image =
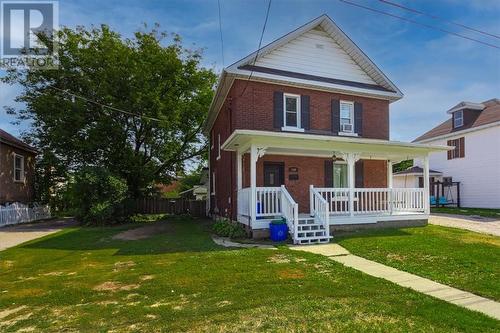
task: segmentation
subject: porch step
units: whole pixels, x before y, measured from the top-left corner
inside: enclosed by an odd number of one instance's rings
[[[315,222],[314,218],[310,217],[312,218],[299,218],[298,223],[300,225],[311,224],[315,224]]]
[[[328,234],[328,232],[322,224],[317,223],[313,217],[300,217],[298,221],[298,230],[295,241],[296,244],[313,244],[328,243],[331,237]]]
[[[299,223],[298,228],[298,230],[299,232],[304,231],[317,231],[322,230],[324,231],[325,229],[323,225],[316,224],[300,225]]]
[[[325,243],[329,243],[330,239],[330,237],[324,237],[320,238],[316,237],[305,237],[301,238],[298,238],[297,240],[297,244],[314,244]]]

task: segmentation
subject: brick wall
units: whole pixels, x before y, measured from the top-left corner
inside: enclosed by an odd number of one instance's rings
[[[325,187],[324,162],[327,158],[320,158],[300,156],[265,155],[257,161],[257,187],[263,186],[264,176],[263,170],[264,162],[283,162],[285,174],[285,186],[299,206],[299,212],[304,213],[309,212],[309,186],[313,185],[316,187]],[[387,184],[386,162],[378,160],[364,160],[363,179],[364,188],[374,187],[385,188]],[[248,153],[242,156],[243,162],[243,187],[250,187],[250,157]],[[299,180],[289,180],[289,167],[294,167],[298,168]]]
[[[259,82],[249,82],[245,91],[246,81],[236,80],[229,95],[232,96],[234,110],[233,117],[233,123],[234,129],[247,129],[275,131],[280,129],[273,128],[273,94],[276,90],[288,93],[306,95],[310,96],[310,119],[311,133],[333,135],[331,125],[331,103],[332,99],[346,100],[362,103],[363,107],[363,137],[368,138],[389,139],[389,102],[383,100],[325,92],[307,89],[283,86]],[[243,95],[240,94],[244,91]]]
[[[210,178],[215,171],[216,183],[216,196],[210,195],[212,213],[215,208],[218,214],[236,219],[236,158],[235,153],[221,151],[221,158],[217,159],[218,137],[220,133],[221,145],[235,129],[246,129],[276,131],[273,125],[273,95],[275,91],[279,91],[310,96],[310,133],[332,135],[331,122],[331,99],[338,99],[359,102],[363,104],[363,138],[389,139],[389,105],[388,101],[362,97],[345,95],[300,88],[288,87],[266,83],[235,80],[223,106],[210,132],[210,139],[214,146],[210,151]],[[263,161],[285,162],[285,180],[287,188],[298,203],[301,212],[309,212],[309,185],[324,186],[324,159],[320,158],[266,155],[258,161],[257,172],[257,186],[262,186],[263,180]],[[364,168],[364,176],[365,187],[386,187],[385,161],[368,161]],[[243,156],[244,186],[249,186],[249,154]],[[288,180],[288,168],[293,166],[299,168],[299,180],[293,181]],[[212,181],[209,188],[212,193]]]

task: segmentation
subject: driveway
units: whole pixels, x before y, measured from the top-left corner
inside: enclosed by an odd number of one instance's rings
[[[58,219],[55,220],[9,226],[0,228],[0,251],[34,239],[42,237],[59,231],[67,227],[76,225],[77,223],[72,219]]]
[[[500,236],[500,219],[486,218],[466,216],[461,215],[441,214],[432,214],[429,218],[429,223],[443,226],[464,229],[476,232],[498,236]]]

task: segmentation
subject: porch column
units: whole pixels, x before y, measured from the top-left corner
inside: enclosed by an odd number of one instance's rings
[[[394,188],[393,187],[393,168],[392,161],[388,160],[387,161],[387,187],[390,189]]]
[[[242,189],[242,153],[239,151],[237,151],[236,155],[237,173],[237,189],[238,191]]]
[[[350,216],[354,216],[354,199],[355,177],[355,163],[357,159],[357,155],[353,153],[348,153],[346,158],[348,169],[348,177],[349,199],[349,205],[348,203]]]
[[[391,160],[387,160],[387,181],[388,195],[387,193],[388,206],[387,204],[390,213],[392,216],[393,210],[393,190],[392,192],[393,186],[393,165]]]
[[[425,212],[426,214],[430,214],[430,205],[429,190],[430,186],[429,179],[429,158],[427,154],[423,159],[423,178],[424,186],[424,202]]]
[[[251,189],[250,208],[250,228],[255,220],[256,222],[256,167],[256,163],[258,158],[257,149],[256,145],[251,145],[250,150],[250,185]]]

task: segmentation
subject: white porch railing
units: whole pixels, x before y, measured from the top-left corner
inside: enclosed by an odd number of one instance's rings
[[[327,235],[329,235],[329,215],[330,210],[328,201],[323,197],[321,193],[316,190],[313,186],[310,186],[310,191],[311,201],[310,199],[311,207],[311,215],[313,215],[315,219],[321,223],[325,229]]]
[[[326,200],[330,214],[345,214],[349,213],[349,189],[345,188],[322,188],[310,187],[314,190],[319,194]]]
[[[256,217],[271,217],[281,215],[281,197],[282,187],[256,187],[256,196],[257,210]]]
[[[329,213],[333,215],[345,215],[349,214],[358,215],[382,215],[405,212],[420,213],[425,213],[425,205],[426,201],[425,190],[421,188],[356,188],[352,190],[353,200],[353,207],[352,212],[349,206],[351,191],[347,188],[317,188],[311,187],[311,189],[317,192],[327,201],[329,208]]]
[[[285,186],[281,186],[281,191],[282,215],[286,220],[289,230],[292,235],[294,240],[297,239],[298,231],[298,205],[293,199],[289,193],[286,189]]]
[[[396,212],[425,212],[426,208],[425,202],[429,200],[423,188],[396,188],[398,189],[393,189],[391,194],[392,198],[392,210]]]
[[[256,197],[255,204],[256,202],[255,213],[256,219],[261,219],[277,217],[284,217],[289,228],[290,233],[295,237],[298,231],[298,206],[284,186],[279,187],[257,187],[255,193]],[[251,217],[251,188],[248,187],[238,190],[238,215]]]
[[[250,206],[251,188],[243,188],[239,190],[238,189],[237,203],[238,215],[250,216]]]

